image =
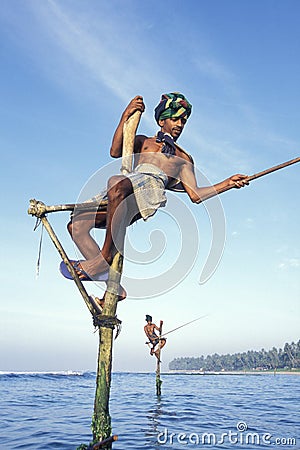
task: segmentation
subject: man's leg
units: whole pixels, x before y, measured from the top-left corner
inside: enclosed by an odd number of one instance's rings
[[[75,213],[72,219],[67,226],[69,232],[73,240],[85,259],[91,259],[95,257],[99,254],[100,250],[99,246],[89,233],[94,228],[105,228],[106,224],[106,211],[100,211],[94,212],[90,211],[81,213],[76,213],[75,209]]]
[[[161,349],[165,346],[166,342],[166,339],[164,338],[163,337],[160,341],[160,349]]]
[[[166,339],[160,339],[159,341],[157,350],[154,352],[157,359],[160,359],[160,353],[161,349],[165,346],[166,342]]]
[[[137,215],[137,206],[134,199],[133,192],[133,188],[131,182],[127,177],[121,176],[112,176],[108,182],[108,203],[106,217],[106,235],[102,250],[98,251],[97,255],[82,262],[81,265],[82,269],[91,276],[101,273],[108,270],[113,258],[117,251],[123,252],[123,250],[126,228],[132,221],[133,217]],[[85,240],[84,245],[91,246],[83,251],[92,253],[97,250],[94,245],[89,241]],[[85,238],[91,229],[86,224]]]

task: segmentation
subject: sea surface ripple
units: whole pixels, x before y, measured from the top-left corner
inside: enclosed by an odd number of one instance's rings
[[[113,431],[119,438],[112,449],[129,450],[149,449],[153,450],[206,449],[252,449],[271,448],[300,449],[299,420],[300,377],[296,375],[193,375],[163,374],[162,396],[157,398],[155,392],[155,375],[147,373],[114,373],[112,379],[110,409]],[[19,449],[41,450],[54,449],[74,450],[82,443],[88,444],[91,440],[91,431],[90,427],[93,410],[95,390],[95,373],[85,372],[16,373],[0,372],[1,415],[0,420],[0,449],[12,450]]]

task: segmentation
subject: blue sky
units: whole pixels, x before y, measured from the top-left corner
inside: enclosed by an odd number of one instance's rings
[[[2,0],[0,14],[1,92],[0,113],[1,178],[2,182],[1,243],[1,370],[95,370],[98,342],[89,313],[74,285],[62,278],[58,271],[59,256],[45,234],[39,279],[35,275],[40,229],[33,234],[34,219],[27,215],[29,199],[36,198],[48,204],[69,203],[77,199],[83,188],[98,170],[99,189],[106,185],[102,167],[118,170],[119,161],[112,166],[108,151],[113,133],[124,108],[134,95],[143,95],[147,107],[138,131],[152,136],[157,130],[153,117],[153,110],[163,92],[182,91],[193,105],[193,112],[179,143],[193,155],[201,183],[206,178],[215,183],[237,172],[251,174],[299,155],[299,47],[300,39],[299,22],[300,6],[298,1],[227,1],[171,2],[107,1]],[[217,208],[225,222],[226,241],[222,258],[216,270],[206,283],[199,284],[200,274],[206,262],[212,238],[211,216],[215,204],[193,205],[181,195],[169,195],[171,210],[161,211],[149,222],[135,225],[128,233],[128,242],[142,254],[162,238],[166,241],[162,257],[150,265],[126,262],[124,274],[128,279],[128,299],[118,306],[118,315],[123,322],[122,332],[114,346],[114,370],[154,371],[155,361],[149,357],[143,333],[144,314],[152,314],[156,322],[163,318],[166,331],[201,315],[207,315],[204,319],[170,335],[164,351],[163,370],[174,357],[278,347],[299,337],[299,166],[295,165],[252,183],[248,188],[223,194]],[[178,258],[180,242],[185,242],[196,255],[187,274],[160,295],[144,297],[141,279],[153,280]],[[77,254],[66,231],[67,213],[48,216],[71,258]],[[176,221],[190,215],[199,232],[195,237],[171,224],[172,203]],[[94,294],[102,294],[101,288],[91,283],[87,287]],[[139,284],[132,285],[134,277],[139,278]],[[103,232],[96,235],[101,243]],[[142,287],[136,295],[136,286]]]

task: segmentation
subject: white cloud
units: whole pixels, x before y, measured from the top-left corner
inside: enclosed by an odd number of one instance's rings
[[[209,76],[216,79],[216,80],[221,81],[224,85],[229,83],[233,86],[236,81],[236,76],[224,65],[220,62],[215,60],[212,56],[201,57],[203,58],[197,58],[194,62],[195,66],[199,72]]]
[[[298,258],[285,258],[282,262],[278,264],[278,268],[282,270],[285,270],[291,268],[296,269],[300,267],[300,259]]]
[[[46,44],[55,45],[55,50],[52,56],[54,64],[58,62],[67,73],[67,77],[59,76],[54,65],[51,72],[56,81],[68,89],[71,77],[76,78],[80,75],[84,79],[92,80],[104,89],[108,89],[113,95],[125,102],[134,95],[139,94],[153,96],[153,92],[157,92],[159,84],[166,85],[170,79],[170,73],[159,64],[153,64],[155,52],[151,45],[151,41],[147,41],[147,49],[140,28],[144,27],[139,20],[140,29],[132,26],[135,21],[134,15],[126,18],[107,4],[97,3],[94,13],[88,10],[76,11],[75,6],[71,9],[67,7],[65,3],[49,0],[44,2],[31,2],[32,10],[41,26],[41,39],[47,40]],[[50,55],[44,54],[40,63],[46,63]],[[93,84],[89,88],[94,89]],[[93,95],[98,94],[94,90]],[[168,75],[167,79],[164,75]]]

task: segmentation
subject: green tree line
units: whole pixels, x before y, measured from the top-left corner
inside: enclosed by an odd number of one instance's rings
[[[261,370],[286,369],[284,370],[300,369],[300,340],[296,343],[285,343],[283,349],[274,347],[270,350],[266,351],[264,348],[259,351],[250,350],[242,353],[228,354],[220,355],[216,353],[211,355],[196,357],[184,357],[176,358],[169,363],[169,370],[180,370],[225,371]]]

